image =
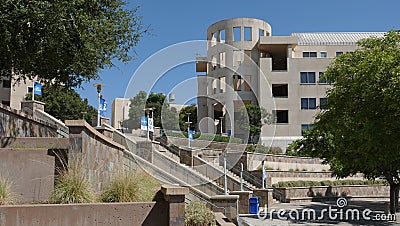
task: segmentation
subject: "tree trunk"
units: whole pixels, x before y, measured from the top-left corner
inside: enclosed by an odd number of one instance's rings
[[[390,184],[390,202],[389,209],[391,214],[395,214],[398,208],[398,204],[399,192],[400,186],[399,184],[391,183]]]

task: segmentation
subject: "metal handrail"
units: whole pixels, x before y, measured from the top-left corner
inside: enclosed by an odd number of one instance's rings
[[[189,190],[189,193],[195,197],[199,200],[206,204],[218,209],[223,209],[224,216],[225,214],[226,216],[226,208],[224,207],[218,206],[211,202],[210,202],[207,200],[199,196],[193,192]],[[192,200],[187,197],[185,197],[185,203],[187,199],[189,204]]]

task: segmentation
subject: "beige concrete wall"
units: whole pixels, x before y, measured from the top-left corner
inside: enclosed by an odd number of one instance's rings
[[[121,128],[120,123],[121,122],[128,119],[130,100],[131,99],[125,98],[115,98],[112,104],[111,119],[111,125],[115,128],[119,129]]]
[[[168,225],[168,219],[167,212],[164,206],[159,206],[153,201],[148,203],[107,203],[85,204],[53,205],[31,205],[9,206],[0,206],[0,226],[15,226],[19,225],[42,226],[67,226],[78,225],[83,226],[102,225],[125,226],[131,226],[146,225],[159,226]]]
[[[82,159],[80,160],[83,168],[85,168],[89,179],[96,191],[100,191],[112,178],[123,166],[123,159],[125,147],[117,143],[100,133],[83,120],[68,120],[64,123],[70,128],[70,139],[69,158],[72,159],[75,153],[82,153]]]
[[[390,190],[389,186],[379,185],[347,185],[343,186],[325,186],[305,187],[283,188],[277,188],[283,195],[280,201],[285,202],[313,201],[327,200],[328,198],[345,197],[352,200],[361,199],[371,199],[376,198],[380,199],[384,198],[388,199],[390,196]]]
[[[57,137],[57,128],[41,120],[35,118],[22,112],[3,105],[0,108],[0,140],[7,137],[13,137],[11,138],[20,137]]]
[[[16,202],[20,202],[24,203],[44,201],[48,200],[50,193],[53,189],[54,185],[54,168],[55,160],[53,156],[49,156],[47,149],[12,149],[7,148],[5,149],[0,149],[0,174],[10,180],[12,184],[11,190],[14,194]]]

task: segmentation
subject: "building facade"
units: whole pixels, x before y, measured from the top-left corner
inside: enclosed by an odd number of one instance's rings
[[[12,108],[17,110],[21,110],[21,101],[23,101],[27,93],[32,93],[33,87],[33,81],[31,80],[21,81],[17,82],[13,81],[10,77],[1,77],[0,75],[0,103],[4,105],[10,106]]]
[[[326,102],[326,94],[329,84],[319,78],[325,72],[328,65],[340,54],[356,50],[358,40],[374,36],[383,38],[384,32],[332,32],[310,33],[293,33],[289,36],[272,36],[272,30],[270,25],[262,20],[250,18],[235,18],[217,22],[211,25],[207,31],[208,48],[206,57],[196,57],[196,71],[202,75],[198,75],[198,115],[199,127],[202,132],[230,133],[234,136],[247,139],[246,132],[240,128],[240,108],[247,104],[255,104],[263,107],[276,118],[273,123],[262,127],[261,140],[265,145],[284,148],[292,141],[301,137],[304,130],[310,129],[316,115]]]
[[[122,122],[128,119],[129,119],[130,99],[128,98],[115,98],[112,104],[111,120],[111,124],[114,128],[118,129],[122,129],[123,125],[122,126]]]

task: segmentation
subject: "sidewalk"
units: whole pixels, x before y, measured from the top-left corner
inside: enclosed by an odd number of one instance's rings
[[[241,215],[239,218],[239,225],[247,226],[276,225],[360,225],[400,225],[400,220],[388,221],[387,218],[394,218],[394,216],[386,214],[388,207],[388,200],[368,200],[358,201],[346,200],[348,204],[341,208],[337,206],[336,201],[322,202],[292,203],[276,203],[268,208],[266,217],[263,210],[260,216],[254,215]],[[400,219],[400,213],[396,213],[395,219]],[[387,220],[380,220],[384,218]]]

